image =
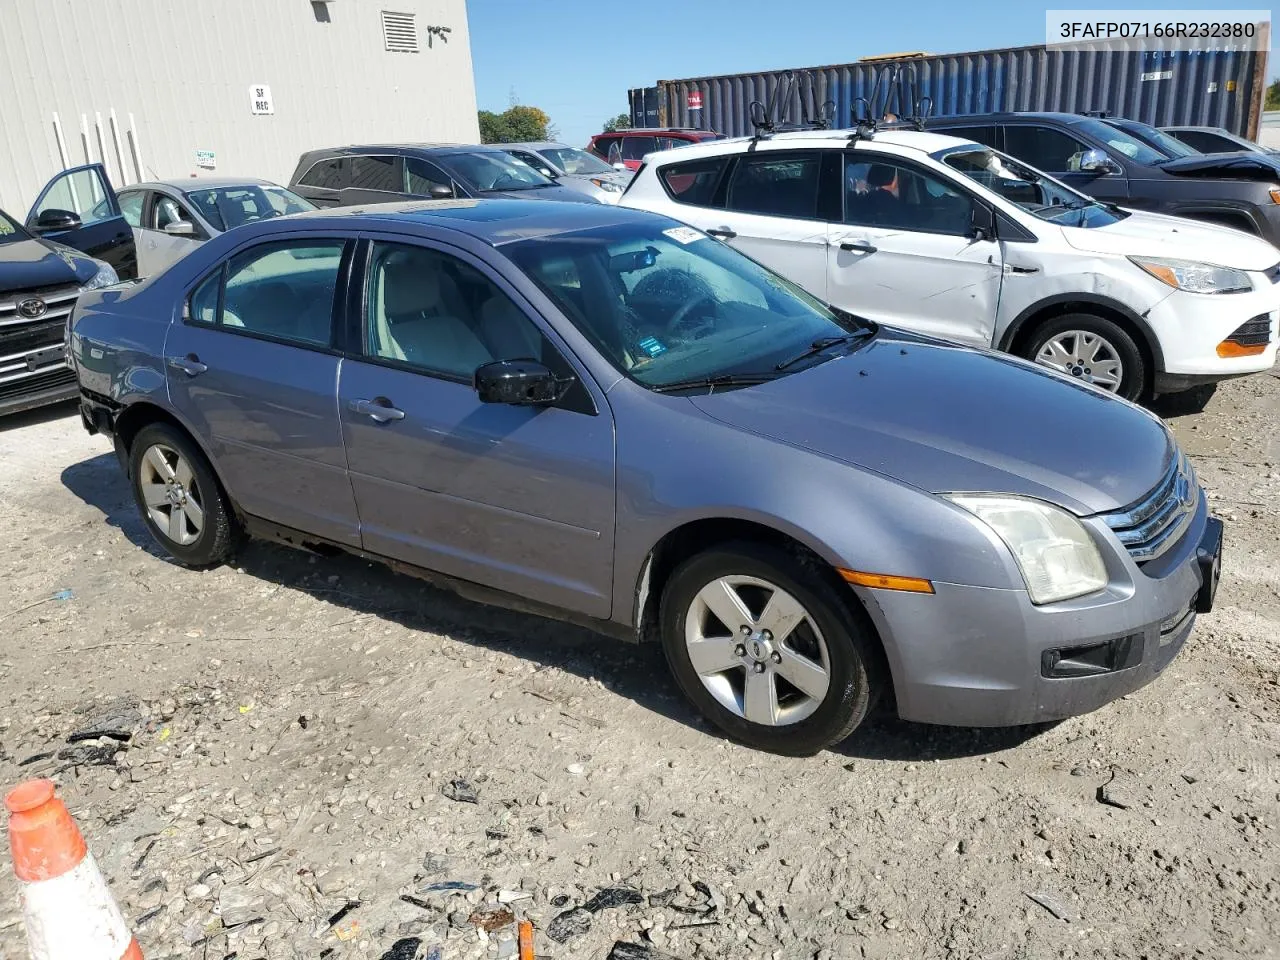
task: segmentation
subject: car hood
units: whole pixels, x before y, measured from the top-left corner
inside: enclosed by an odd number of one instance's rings
[[[1140,408],[1011,357],[883,329],[872,342],[856,352],[763,385],[690,398],[699,410],[721,422],[880,473],[930,492],[994,492],[1039,498],[1081,515],[1117,510],[1140,499],[1159,483],[1175,452],[1164,424]]]
[[[1275,180],[1280,174],[1280,160],[1272,155],[1250,151],[1239,151],[1176,158],[1160,164],[1162,171],[1181,176],[1224,179]]]
[[[633,178],[633,173],[621,173],[617,171],[612,171],[608,173],[592,174],[566,174],[562,176],[562,180],[570,179],[589,183],[594,180],[599,180],[617,185],[620,188],[625,188]]]
[[[576,202],[595,203],[595,199],[580,192],[564,186],[554,185],[533,189],[502,191],[490,191],[481,195],[487,198],[502,198],[524,200],[550,200]]]
[[[1257,271],[1265,270],[1275,265],[1280,256],[1272,245],[1261,239],[1239,230],[1197,221],[1140,211],[1129,211],[1130,215],[1115,223],[1095,228],[1062,227],[1065,239],[1074,248],[1091,253],[1161,257],[1211,262],[1220,266]]]
[[[78,282],[84,283],[93,278],[97,271],[96,262],[71,248],[37,238],[0,244],[0,291],[23,290]]]

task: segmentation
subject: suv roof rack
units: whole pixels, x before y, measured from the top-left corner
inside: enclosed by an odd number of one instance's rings
[[[851,143],[861,139],[871,139],[883,125],[898,129],[924,130],[926,121],[932,112],[933,102],[931,97],[920,96],[914,63],[893,62],[888,64],[877,72],[869,97],[855,97],[852,109],[852,131],[848,139]]]
[[[805,84],[801,85],[794,71],[786,71],[781,76],[770,94],[767,105],[758,100],[752,101],[749,106],[750,121],[754,131],[749,149],[753,150],[758,142],[770,138],[774,133],[801,130],[823,130],[831,128],[835,113],[835,102],[830,100],[818,104],[814,80],[812,73],[804,74]],[[798,87],[801,120],[798,124],[779,118],[779,109],[786,109]]]

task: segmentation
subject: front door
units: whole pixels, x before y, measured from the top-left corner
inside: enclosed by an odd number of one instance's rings
[[[1096,199],[1117,203],[1124,202],[1129,196],[1128,178],[1124,172],[1124,165],[1111,150],[1082,140],[1058,128],[1035,124],[1007,124],[1004,129],[1005,141],[1005,152],[1027,164],[1049,174],[1078,191]],[[1092,149],[1100,149],[1108,155],[1115,167],[1113,172],[1080,171],[1080,163],[1085,153]]]
[[[604,398],[517,303],[512,291],[479,261],[423,246],[373,241],[368,260],[361,358],[344,360],[338,398],[351,478],[359,508],[365,550],[596,618],[611,613],[614,512],[614,448],[612,420]],[[493,359],[536,359],[579,381],[560,405],[539,407],[481,403],[471,383],[476,367]]]
[[[151,203],[144,213],[143,227],[140,233],[139,265],[140,275],[149,276],[161,271],[199,247],[208,238],[208,234],[182,200],[161,192],[152,192]]]
[[[681,218],[731,245],[794,282],[821,300],[827,300],[827,217],[839,215],[839,196],[832,177],[824,174],[824,167],[831,173],[840,156],[833,152],[812,150],[793,153],[774,151],[745,154],[738,159],[726,191],[724,209],[689,206],[681,208]]]
[[[234,255],[196,286],[167,336],[165,350],[170,399],[211,452],[231,496],[244,512],[351,547],[359,547],[358,517],[346,467],[335,397],[340,363],[334,317],[343,266],[355,242],[309,236],[261,243]]]
[[[56,176],[47,184],[29,213],[26,224],[28,229],[44,238],[78,249],[111,265],[122,280],[137,277],[137,257],[132,229],[122,214],[117,197],[102,164],[91,164],[66,170]]]
[[[999,242],[974,237],[971,228],[975,201],[968,194],[939,175],[896,158],[863,150],[845,155],[845,222],[831,224],[827,234],[828,300],[837,307],[877,321],[965,343],[991,346],[1001,287],[1003,266]]]

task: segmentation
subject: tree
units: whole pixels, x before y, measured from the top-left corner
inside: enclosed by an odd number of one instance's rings
[[[1265,104],[1264,109],[1269,111],[1274,110],[1280,110],[1280,79],[1276,79],[1266,88]]]
[[[544,111],[536,107],[515,104],[500,114],[484,110],[477,112],[482,143],[488,144],[493,143],[522,142],[546,140],[549,135],[550,118]]]
[[[606,121],[603,127],[604,132],[613,132],[630,129],[632,125],[628,114],[623,113],[610,120]]]

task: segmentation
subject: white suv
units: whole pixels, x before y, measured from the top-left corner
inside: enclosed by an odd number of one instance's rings
[[[1280,299],[1280,251],[1259,238],[1229,228],[1101,204],[995,150],[958,138],[898,129],[855,138],[850,131],[804,131],[694,145],[650,155],[621,199],[621,205],[665,213],[726,241],[838,308],[885,323],[964,343],[998,348],[1031,359],[1130,399],[1172,392],[1270,368],[1275,363],[1277,315]]]

